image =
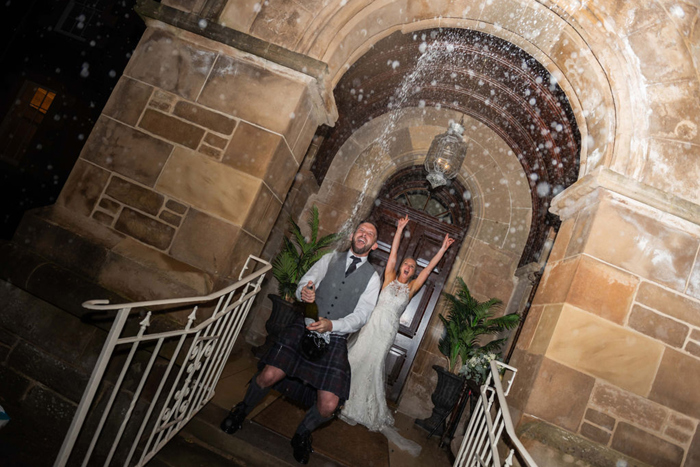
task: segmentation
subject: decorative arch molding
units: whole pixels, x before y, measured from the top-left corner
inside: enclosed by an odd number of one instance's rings
[[[377,42],[398,30],[406,32],[433,27],[469,28],[488,33],[513,43],[534,57],[554,75],[569,98],[585,145],[581,152],[581,176],[603,166],[628,177],[700,204],[700,193],[686,185],[690,174],[700,175],[700,161],[694,161],[691,168],[677,159],[678,151],[692,155],[687,144],[700,145],[698,123],[689,118],[688,103],[700,99],[697,56],[698,25],[694,23],[697,12],[691,4],[683,3],[684,15],[659,0],[652,0],[641,6],[636,2],[573,2],[569,0],[515,0],[432,2],[377,0],[334,0],[319,9],[301,2],[303,13],[294,2],[294,10],[269,6],[253,12],[249,2],[229,2],[221,20],[244,32],[328,63],[331,77],[326,85],[329,95],[345,69]]]

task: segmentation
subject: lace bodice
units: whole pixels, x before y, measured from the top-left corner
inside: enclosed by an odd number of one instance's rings
[[[391,321],[395,320],[398,325],[398,320],[405,309],[409,301],[409,294],[410,290],[408,284],[401,284],[398,280],[394,280],[382,290],[372,316],[376,314],[380,315],[383,319]]]

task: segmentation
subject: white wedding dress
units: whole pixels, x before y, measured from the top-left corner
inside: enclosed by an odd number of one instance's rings
[[[416,456],[420,453],[421,446],[400,436],[394,427],[394,419],[386,403],[385,388],[385,360],[399,327],[399,320],[409,301],[409,284],[403,284],[395,279],[381,291],[377,304],[365,326],[361,329],[349,350],[348,357],[351,368],[351,383],[350,394],[340,414],[340,418],[351,425],[359,423],[365,426],[371,431],[381,432],[392,442],[402,449]]]

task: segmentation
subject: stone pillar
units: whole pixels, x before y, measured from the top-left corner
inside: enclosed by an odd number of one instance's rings
[[[237,276],[247,256],[261,253],[319,123],[331,123],[321,95],[322,83],[315,77],[218,41],[150,19],[149,26],[89,137],[57,203],[50,213],[38,214],[70,232],[88,232],[90,242],[105,250],[90,274],[103,286],[134,299],[206,293]],[[38,246],[37,232],[43,230],[34,221],[25,221],[16,241]],[[266,50],[258,39],[240,37],[240,33],[228,31],[251,50]],[[298,70],[306,63],[288,51],[282,63],[301,61]],[[59,242],[54,241],[39,253],[49,255]],[[218,25],[214,38],[225,36],[226,31]],[[81,261],[74,252],[64,256]]]
[[[519,429],[533,451],[553,449],[579,457],[595,465],[611,465],[626,456],[650,465],[696,465],[700,457],[700,440],[695,432],[700,420],[700,259],[700,207],[600,168],[555,198],[553,208],[563,222],[511,363],[519,369],[512,398],[513,409],[522,416]]]

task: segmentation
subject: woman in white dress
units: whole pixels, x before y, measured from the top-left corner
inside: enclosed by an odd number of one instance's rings
[[[340,418],[352,425],[359,423],[371,430],[381,432],[401,448],[410,451],[415,455],[420,451],[420,446],[401,437],[393,428],[394,420],[386,403],[385,390],[385,359],[398,331],[400,318],[410,300],[418,291],[425,282],[454,240],[446,235],[440,249],[425,268],[415,277],[417,262],[412,258],[405,258],[400,267],[396,270],[397,254],[404,229],[409,221],[408,216],[399,220],[384,274],[384,283],[376,306],[367,323],[360,331],[348,354],[352,372],[350,394],[341,412]]]

